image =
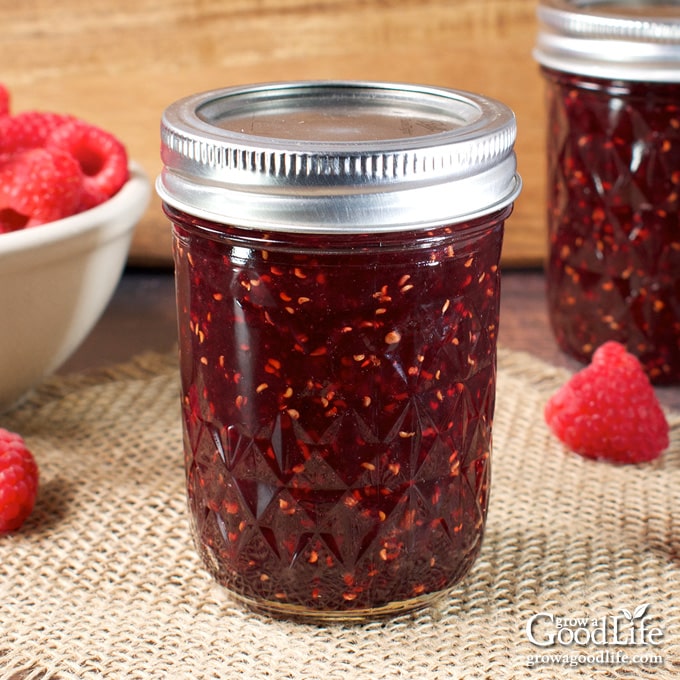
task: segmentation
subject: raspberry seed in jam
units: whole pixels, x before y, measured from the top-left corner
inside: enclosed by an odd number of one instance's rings
[[[239,600],[265,613],[314,620],[356,620],[414,610],[440,597],[468,573],[481,548],[488,503],[496,372],[500,262],[504,224],[519,189],[514,156],[514,117],[503,105],[452,91],[357,83],[310,83],[233,89],[192,97],[167,110],[163,130],[164,172],[157,185],[173,227],[188,502],[195,541],[208,571]],[[466,126],[474,123],[497,155],[461,172],[460,158],[473,158]],[[244,100],[251,107],[247,125],[242,116]]]
[[[543,25],[536,53],[547,83],[548,123],[548,234],[547,291],[551,324],[560,347],[586,363],[596,348],[607,341],[618,341],[639,358],[650,379],[658,383],[680,383],[680,13],[673,3],[628,1],[570,3],[563,0],[542,0],[538,13]]]

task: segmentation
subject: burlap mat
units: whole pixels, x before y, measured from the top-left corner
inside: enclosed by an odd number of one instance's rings
[[[680,676],[680,414],[672,414],[673,444],[661,461],[639,468],[591,462],[565,452],[546,430],[540,413],[546,397],[566,376],[528,356],[501,351],[491,506],[483,552],[471,574],[438,608],[384,622],[352,626],[321,627],[270,620],[243,610],[214,585],[201,567],[190,539],[185,509],[175,356],[146,356],[109,372],[52,379],[31,399],[0,420],[0,425],[21,432],[39,459],[43,484],[34,514],[20,534],[0,539],[0,678],[228,678],[308,680],[414,678],[674,678]],[[569,635],[541,649],[529,640],[525,626],[532,616],[605,618],[625,622],[623,609],[662,631],[656,645],[625,646],[616,641],[594,646],[594,625],[568,624],[587,644],[568,643]],[[558,628],[544,619],[536,629],[539,643]],[[552,656],[537,667],[527,667],[535,654]],[[641,665],[633,655],[655,656],[656,665]]]

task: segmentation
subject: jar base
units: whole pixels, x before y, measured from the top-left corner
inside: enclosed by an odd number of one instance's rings
[[[363,623],[413,613],[435,605],[444,599],[451,589],[421,595],[417,597],[372,608],[349,610],[317,610],[309,609],[299,605],[259,600],[255,600],[227,590],[229,597],[254,612],[275,618],[312,624],[352,624]]]

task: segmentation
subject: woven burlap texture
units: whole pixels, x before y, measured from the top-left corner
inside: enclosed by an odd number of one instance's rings
[[[680,415],[671,412],[672,446],[659,461],[643,466],[619,466],[585,460],[564,450],[545,428],[541,413],[546,398],[568,375],[529,356],[500,351],[490,514],[482,554],[471,573],[437,608],[383,622],[321,626],[273,620],[244,610],[211,581],[199,562],[190,537],[185,505],[176,355],[146,355],[108,371],[52,379],[15,410],[0,417],[0,425],[22,433],[41,465],[41,488],[35,511],[20,533],[0,539],[0,679],[37,678],[230,678],[304,680],[427,678],[677,678],[680,673],[680,465]],[[656,645],[634,647],[555,644],[540,649],[527,638],[526,624],[533,615],[544,613],[559,617],[612,617],[642,609],[646,605],[647,620],[664,633]],[[663,663],[651,666],[620,659],[621,653],[661,656]],[[535,654],[552,654],[552,661],[528,668]],[[608,660],[594,654],[609,651]]]

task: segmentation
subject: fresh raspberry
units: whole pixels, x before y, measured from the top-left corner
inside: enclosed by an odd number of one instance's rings
[[[84,177],[81,209],[92,207],[115,195],[129,178],[127,151],[124,146],[116,137],[102,129],[78,119],[77,118],[55,128],[46,141],[46,148],[57,148],[66,151],[79,161]]]
[[[107,200],[117,193],[129,178],[127,150],[116,137],[101,129],[71,115],[33,110],[10,115],[10,93],[0,82],[0,234],[57,220],[91,208]]]
[[[7,87],[0,83],[0,117],[5,117],[9,115],[10,109],[10,95]]]
[[[0,427],[0,535],[18,530],[33,510],[37,494],[39,479],[39,471],[35,460],[21,436]]]
[[[548,400],[544,413],[547,424],[561,441],[572,450],[588,458],[604,459],[619,463],[640,463],[656,459],[669,445],[669,426],[653,389],[637,358],[628,352],[620,343],[608,341],[595,351],[591,364],[577,373]]]
[[[16,153],[6,157],[0,165],[0,234],[26,227],[32,227],[66,217],[74,213],[81,200],[83,176],[78,162],[66,152],[55,149],[35,148]]]
[[[75,118],[65,114],[37,111],[27,111],[0,118],[0,154],[9,154],[28,149],[43,147],[47,139],[54,130]]]

